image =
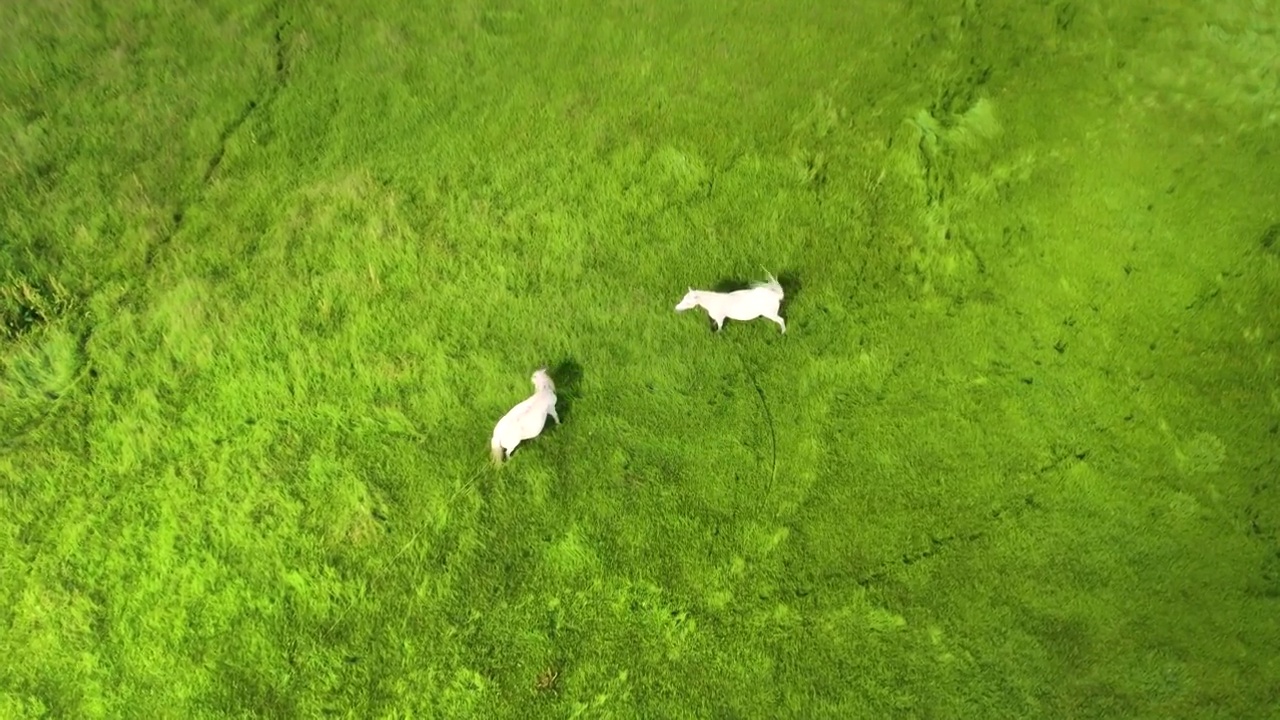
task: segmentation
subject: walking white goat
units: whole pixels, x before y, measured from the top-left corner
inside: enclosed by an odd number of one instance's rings
[[[496,425],[491,441],[491,457],[494,464],[501,464],[504,458],[509,458],[512,452],[521,441],[531,439],[539,435],[545,426],[546,416],[550,415],[559,425],[560,421],[556,409],[555,385],[544,367],[535,371],[531,377],[535,390],[534,394],[513,407]]]
[[[753,283],[750,288],[727,293],[690,289],[674,310],[680,312],[702,306],[716,325],[716,330],[720,331],[726,318],[743,321],[763,317],[778,324],[782,332],[786,332],[786,322],[777,314],[784,296],[783,288],[770,273],[768,282],[760,283]]]

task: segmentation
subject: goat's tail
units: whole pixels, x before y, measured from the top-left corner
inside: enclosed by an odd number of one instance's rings
[[[496,434],[495,434],[490,443],[490,451],[491,460],[494,465],[501,465],[502,463],[504,450]]]
[[[784,291],[781,285],[773,275],[766,270],[766,272],[769,281],[761,283],[754,283],[752,287],[763,288],[767,288],[781,300],[784,296]]]

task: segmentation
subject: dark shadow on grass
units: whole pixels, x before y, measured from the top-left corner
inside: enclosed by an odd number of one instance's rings
[[[723,278],[716,282],[711,288],[712,291],[720,293],[728,293],[749,288],[753,280],[746,280],[736,277]]]
[[[574,401],[579,397],[581,380],[583,376],[583,371],[581,366],[573,357],[564,358],[547,369],[556,386],[557,406],[557,411],[562,423],[566,421],[571,414]]]
[[[803,284],[799,274],[794,271],[784,271],[777,276],[779,284],[783,287],[784,293],[783,311],[781,314],[786,317],[785,310],[787,306],[795,303],[803,288]]]
[[[795,301],[804,286],[799,275],[793,271],[784,271],[776,276],[779,283],[784,289],[784,306]],[[713,291],[726,293],[749,288],[753,283],[762,282],[766,278],[757,278],[743,279],[739,277],[726,277],[721,279],[712,286]]]

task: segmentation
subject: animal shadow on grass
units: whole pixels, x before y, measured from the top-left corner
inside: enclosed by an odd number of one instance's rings
[[[778,315],[789,321],[789,310],[800,294],[803,286],[799,274],[793,271],[783,271],[775,277],[783,288],[784,296]],[[711,290],[715,292],[727,293],[750,288],[753,283],[762,282],[767,278],[754,278],[746,280],[736,277],[727,277],[721,279],[712,286]],[[715,322],[708,318],[711,329],[715,330]]]
[[[558,413],[562,422],[566,421],[571,415],[574,402],[579,396],[581,380],[583,376],[582,366],[574,359],[570,357],[561,360],[549,369],[549,373],[556,387],[557,405]]]

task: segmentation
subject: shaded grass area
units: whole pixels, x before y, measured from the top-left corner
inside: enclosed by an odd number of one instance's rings
[[[0,707],[7,716],[869,717],[1263,717],[1276,700],[1280,507],[1273,482],[1280,398],[1274,366],[1280,276],[1266,188],[1276,186],[1266,94],[1204,73],[1174,84],[1163,70],[1187,42],[1210,54],[1232,37],[1266,45],[1277,19],[1258,6],[1106,10],[1104,6],[839,6],[455,2],[450,4],[203,4],[117,10],[39,3],[5,8],[4,139],[0,189],[4,206],[3,554]],[[788,327],[731,322],[716,336],[702,319],[671,312],[684,289],[756,280],[767,269],[784,281]],[[562,387],[563,418],[496,472],[485,465],[491,424],[528,392],[528,371],[544,364]],[[1220,58],[1250,70],[1265,53],[1234,50]]]

